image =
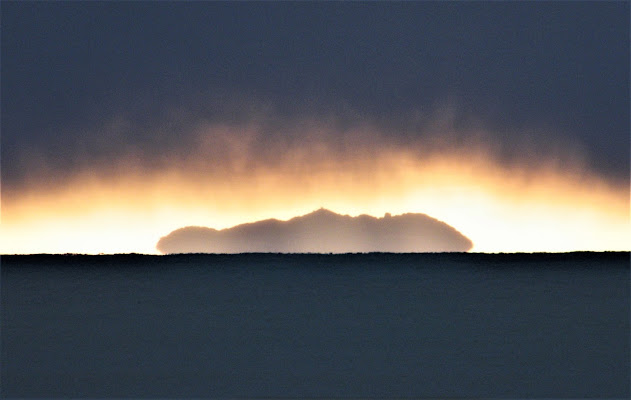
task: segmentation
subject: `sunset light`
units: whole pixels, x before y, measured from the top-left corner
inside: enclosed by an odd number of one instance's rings
[[[513,399],[631,398],[631,320],[631,183],[630,1],[28,1],[0,0],[0,343],[0,398],[336,399],[470,398]]]
[[[244,172],[235,179],[202,176],[191,178],[174,171],[143,176],[139,173],[117,179],[78,178],[62,188],[39,191],[34,190],[5,198],[2,213],[1,253],[155,253],[158,239],[173,230],[187,226],[204,226],[220,229],[268,218],[285,220],[324,207],[341,214],[382,216],[386,213],[397,215],[410,212],[423,213],[448,223],[473,241],[473,252],[533,252],[626,250],[631,242],[627,192],[609,186],[595,178],[552,169],[532,171],[502,169],[484,157],[436,157],[419,160],[405,154],[385,154],[375,159],[352,162],[331,160],[302,168],[289,164],[270,170]]]

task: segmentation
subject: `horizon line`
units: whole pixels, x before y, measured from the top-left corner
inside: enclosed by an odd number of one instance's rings
[[[631,253],[631,250],[578,250],[551,252],[549,251],[537,251],[529,252],[525,251],[515,252],[452,252],[448,251],[442,252],[382,252],[378,251],[370,252],[246,252],[224,253],[197,252],[183,253],[170,253],[164,254],[131,252],[127,253],[74,253],[70,252],[64,253],[14,253],[0,254],[0,257],[7,256],[107,256],[156,256],[160,257],[165,256],[194,255],[220,255],[224,256],[237,255],[330,255],[334,256],[345,255],[359,255],[382,254],[395,255],[448,254],[494,255],[504,255],[508,254],[515,255],[559,254],[605,253]]]

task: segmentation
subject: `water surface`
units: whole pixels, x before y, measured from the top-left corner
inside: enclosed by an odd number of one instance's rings
[[[6,397],[500,397],[629,397],[630,315],[629,253],[551,255],[406,254],[314,255],[253,254],[249,255],[117,256],[2,256],[2,394]]]

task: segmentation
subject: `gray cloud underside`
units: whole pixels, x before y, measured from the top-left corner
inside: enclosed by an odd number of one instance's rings
[[[128,173],[130,168],[136,172],[153,175],[176,170],[183,176],[222,180],[245,178],[259,170],[278,171],[307,171],[337,165],[341,174],[356,168],[377,168],[361,161],[379,160],[381,155],[402,153],[422,160],[435,155],[469,154],[473,156],[481,152],[489,155],[500,168],[517,167],[536,170],[543,165],[552,165],[559,170],[599,174],[613,184],[627,183],[628,160],[619,160],[614,171],[602,170],[583,143],[574,141],[544,127],[495,131],[484,121],[460,111],[456,105],[449,104],[381,117],[364,114],[349,109],[316,115],[297,110],[287,113],[268,103],[256,100],[240,102],[234,100],[223,102],[213,99],[205,109],[181,107],[157,113],[154,120],[143,122],[131,113],[124,113],[98,126],[47,137],[45,147],[36,143],[17,148],[3,142],[3,188],[10,193],[24,185],[48,186],[53,187],[63,184],[82,172],[115,180]]]
[[[424,154],[474,144],[490,147],[502,166],[517,163],[532,167],[552,159],[562,168],[573,168],[578,160],[589,170],[617,183],[629,184],[629,2],[405,3],[252,3],[18,2],[2,4],[2,175],[3,193],[31,183],[56,185],[84,170],[120,175],[118,167],[131,163],[147,172],[172,167],[231,172],[243,168],[269,167],[306,151],[305,160],[348,159],[357,152],[378,153],[384,149],[405,149]]]

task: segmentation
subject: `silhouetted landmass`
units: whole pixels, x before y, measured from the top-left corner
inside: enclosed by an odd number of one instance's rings
[[[220,230],[202,227],[187,227],[179,229],[160,239],[156,248],[164,254],[175,253],[241,253],[245,252],[306,253],[406,252],[464,252],[472,249],[472,242],[458,231],[445,223],[423,214],[410,213],[397,216],[386,215],[382,219],[366,215],[355,217],[340,215],[324,209],[320,209],[309,214],[284,221],[271,219],[239,225],[228,229]]]

